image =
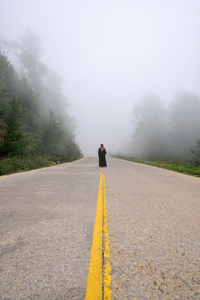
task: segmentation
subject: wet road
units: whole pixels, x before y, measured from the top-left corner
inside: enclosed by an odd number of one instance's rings
[[[1,261],[1,284],[0,299],[85,299],[88,271],[92,245],[101,170],[97,165],[97,158],[85,158],[76,162],[33,171],[0,178],[0,197],[1,213],[0,217]],[[111,288],[112,299],[199,299],[200,295],[200,186],[200,179],[152,167],[120,160],[108,157],[108,167],[104,169],[108,224],[111,271]]]

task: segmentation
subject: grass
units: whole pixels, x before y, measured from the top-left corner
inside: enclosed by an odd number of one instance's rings
[[[200,166],[190,163],[192,164],[187,164],[183,162],[171,161],[153,161],[141,160],[130,157],[122,156],[114,156],[114,157],[125,160],[149,165],[162,168],[164,169],[176,171],[177,172],[195,176],[198,177],[200,177]]]

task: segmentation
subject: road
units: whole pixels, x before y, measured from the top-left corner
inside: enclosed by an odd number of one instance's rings
[[[0,216],[1,262],[1,284],[0,299],[85,299],[86,290],[88,285],[88,271],[91,261],[91,250],[94,244],[93,239],[94,226],[97,212],[97,200],[99,196],[101,170],[97,164],[97,158],[85,158],[80,161],[8,176],[0,177],[0,202],[1,212]],[[149,166],[124,161],[108,157],[108,167],[103,169],[105,178],[105,195],[106,195],[110,269],[111,283],[110,287],[112,299],[200,299],[200,179],[190,176]]]

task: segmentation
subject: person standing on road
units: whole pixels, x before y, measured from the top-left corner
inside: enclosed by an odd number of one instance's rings
[[[99,149],[98,150],[99,163],[99,167],[107,167],[106,158],[106,153],[107,155],[106,149],[105,149],[103,144],[101,144]]]

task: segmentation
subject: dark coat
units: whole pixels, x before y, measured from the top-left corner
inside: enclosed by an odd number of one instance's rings
[[[103,151],[100,147],[98,150],[99,163],[99,167],[105,167],[107,166],[106,159],[106,153],[107,153],[105,148],[103,148]]]

